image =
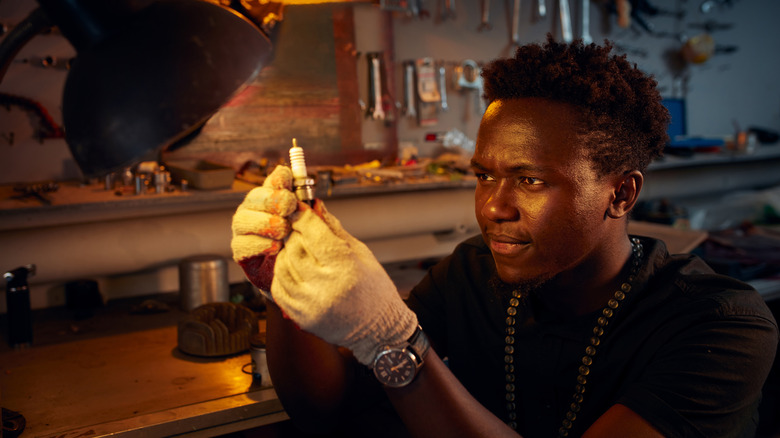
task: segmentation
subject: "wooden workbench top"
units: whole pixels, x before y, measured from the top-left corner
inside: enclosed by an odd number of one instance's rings
[[[182,434],[193,436],[211,436],[254,427],[286,419],[286,415],[272,388],[254,386],[252,376],[241,370],[251,360],[248,352],[221,358],[199,358],[181,353],[177,348],[177,330],[175,324],[150,329],[34,346],[19,350],[6,350],[0,354],[0,404],[5,408],[21,413],[27,421],[23,437],[128,436],[168,436]]]

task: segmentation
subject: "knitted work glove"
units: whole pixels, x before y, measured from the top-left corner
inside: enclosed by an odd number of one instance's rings
[[[293,177],[290,168],[278,165],[273,172],[267,177],[262,186],[251,190],[237,209],[232,221],[232,235],[231,246],[234,260],[240,265],[248,279],[268,298],[272,279],[275,259],[283,244],[283,240],[291,230],[290,224],[286,217],[296,210],[297,200],[291,189]]]
[[[399,345],[409,339],[417,325],[417,317],[402,301],[393,282],[367,247],[344,230],[338,220],[327,212],[322,202],[317,200],[313,209],[299,202],[299,211],[292,219],[292,232],[277,257],[271,290],[275,301],[288,317],[305,330],[327,341],[350,349],[359,362],[365,365],[372,365],[374,359],[384,347]]]

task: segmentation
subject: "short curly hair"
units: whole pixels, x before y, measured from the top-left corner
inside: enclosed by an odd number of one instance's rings
[[[569,44],[555,42],[552,35],[548,34],[546,43],[525,45],[518,48],[513,58],[493,60],[483,68],[484,96],[489,103],[499,99],[538,97],[571,104],[582,111],[583,125],[579,127],[580,137],[588,149],[595,170],[602,175],[627,172],[636,169],[643,172],[654,159],[661,157],[668,140],[667,129],[670,118],[656,87],[656,80],[628,62],[625,55],[610,55],[613,45],[606,39],[602,47],[594,43],[586,45],[579,39]]]

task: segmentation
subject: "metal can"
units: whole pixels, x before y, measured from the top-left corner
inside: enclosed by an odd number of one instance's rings
[[[252,375],[255,382],[256,383],[263,387],[272,386],[271,377],[268,369],[266,351],[266,347],[264,337],[260,334],[256,334],[250,337],[250,350]]]

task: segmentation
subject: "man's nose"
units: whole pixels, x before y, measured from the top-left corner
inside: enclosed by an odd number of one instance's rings
[[[519,211],[516,204],[516,194],[514,188],[504,180],[495,186],[487,201],[482,208],[482,212],[483,216],[492,221],[500,222],[503,221],[511,221],[519,219]]]

